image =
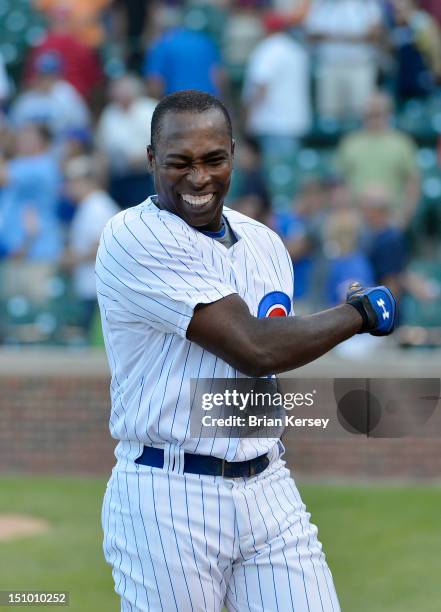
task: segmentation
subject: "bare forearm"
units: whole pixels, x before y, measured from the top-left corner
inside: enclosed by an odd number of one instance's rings
[[[361,329],[362,318],[351,305],[343,305],[312,315],[300,317],[287,317],[261,319],[251,316],[245,303],[236,296],[230,296],[215,303],[197,308],[187,332],[187,337],[245,374],[252,376],[262,376],[291,370],[301,366],[321,356],[339,343],[354,335]]]
[[[258,367],[263,369],[257,375],[263,375],[283,372],[300,367],[322,356],[341,342],[351,337],[360,330],[362,321],[360,315],[352,306],[344,305],[311,315],[286,318],[261,319],[257,321],[254,341],[261,350]]]
[[[323,355],[343,341],[351,337],[360,330],[362,321],[360,315],[352,306],[343,305],[335,308],[310,315],[298,317],[273,319],[265,319],[261,321],[268,357],[265,365],[269,373],[278,373],[299,367],[314,360]]]

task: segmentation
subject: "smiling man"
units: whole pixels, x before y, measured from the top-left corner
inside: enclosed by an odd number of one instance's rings
[[[177,215],[191,226],[206,231],[219,231],[222,225],[222,216],[223,202],[229,188],[233,164],[234,146],[231,123],[228,113],[220,103],[215,106],[205,108],[207,104],[205,97],[195,96],[192,110],[191,94],[186,102],[189,106],[188,110],[177,113],[170,110],[178,99],[187,100],[178,94],[165,99],[158,107],[152,119],[152,142],[148,149],[148,157],[149,165],[154,175],[158,198],[155,202],[157,206]]]
[[[229,610],[273,612],[338,612],[339,606],[332,579],[316,531],[282,458],[283,446],[278,438],[194,437],[190,427],[190,380],[259,377],[286,371],[316,359],[338,343],[362,331],[384,336],[392,331],[395,313],[394,298],[386,288],[352,288],[346,304],[311,316],[293,317],[293,278],[291,261],[281,240],[269,228],[224,206],[233,166],[234,144],[229,114],[221,102],[206,93],[189,90],[169,95],[158,104],[153,115],[148,160],[155,181],[156,195],[112,218],[103,232],[96,262],[97,289],[107,353],[112,373],[110,431],[118,441],[115,453],[118,460],[108,484],[103,505],[104,553],[112,567],[116,592],[121,596],[121,610],[219,612],[225,605]]]

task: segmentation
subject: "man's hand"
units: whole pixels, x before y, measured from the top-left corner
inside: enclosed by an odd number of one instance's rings
[[[388,335],[393,332],[396,316],[396,302],[394,296],[388,288],[383,286],[364,288],[358,283],[354,282],[349,286],[346,299],[346,302],[355,308],[359,313],[363,320],[363,324],[359,333],[369,332],[371,335],[380,336]]]

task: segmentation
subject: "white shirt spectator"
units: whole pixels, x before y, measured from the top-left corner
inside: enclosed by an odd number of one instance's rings
[[[113,102],[104,108],[98,123],[96,137],[97,147],[107,155],[112,171],[124,173],[136,159],[146,158],[146,144],[150,143],[150,127],[151,119],[157,100],[145,97],[134,100],[128,109],[124,109]]]
[[[257,45],[249,60],[246,73],[244,91],[244,100],[249,106],[248,129],[254,135],[289,135],[301,137],[309,128],[311,120],[309,85],[309,63],[308,56],[304,48],[289,35],[284,32],[278,32],[270,35]],[[264,87],[264,94],[259,98],[258,89]],[[257,97],[253,103],[253,96]]]
[[[335,37],[335,40],[326,40],[318,45],[319,60],[329,63],[357,63],[371,60],[375,55],[375,46],[366,42],[351,42],[337,39],[348,37],[356,37],[361,39],[369,33],[371,29],[381,23],[382,15],[378,0],[314,0],[305,23],[308,34]]]
[[[88,128],[90,121],[90,115],[87,105],[81,96],[71,84],[61,79],[56,81],[47,92],[37,88],[32,88],[18,96],[11,110],[10,117],[14,127],[19,127],[27,123],[38,122],[47,124],[56,137],[61,138],[70,130],[74,128]]]
[[[370,39],[371,35],[380,30],[382,14],[378,0],[315,0],[306,21],[306,30],[312,36],[317,38],[317,66],[316,73],[317,109],[320,117],[343,120],[347,118],[359,118],[369,97],[375,88],[378,70],[378,59],[376,46]]]
[[[69,231],[68,244],[69,248],[73,253],[81,256],[90,252],[98,242],[102,231],[108,220],[121,209],[116,204],[105,191],[97,190],[88,195],[78,206]],[[94,259],[78,264],[73,270],[73,287],[76,295],[83,300],[96,299],[96,289],[94,268],[95,264]]]

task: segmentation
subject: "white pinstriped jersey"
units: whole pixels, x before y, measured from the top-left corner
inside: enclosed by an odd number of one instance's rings
[[[135,459],[141,452],[144,444],[159,447],[174,446],[185,452],[212,455],[232,461],[242,461],[267,452],[275,443],[275,439],[215,439],[190,437],[190,378],[233,378],[244,376],[226,362],[186,339],[186,331],[192,317],[194,307],[200,303],[211,303],[236,292],[246,302],[252,315],[258,316],[258,307],[265,295],[275,291],[282,292],[289,296],[288,314],[292,314],[293,276],[291,260],[280,238],[264,225],[226,207],[223,212],[239,241],[228,248],[185,223],[181,218],[167,211],[158,209],[149,197],[144,203],[119,213],[109,221],[102,234],[96,262],[96,280],[105,344],[112,375],[111,386],[112,407],[110,421],[111,435],[120,441],[115,452],[118,458]]]

